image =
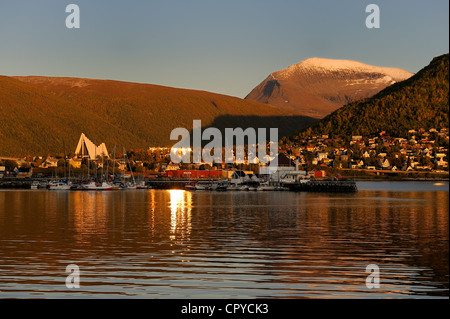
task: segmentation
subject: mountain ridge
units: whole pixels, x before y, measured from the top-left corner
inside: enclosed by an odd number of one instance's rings
[[[414,129],[449,128],[449,53],[433,58],[429,65],[425,67],[412,77],[402,82],[397,83],[384,89],[373,97],[351,103],[334,112],[303,132],[303,134],[327,134],[341,137],[355,135],[361,135],[366,136],[384,131],[402,137],[408,137],[408,130]]]
[[[359,62],[347,60],[338,60],[319,58],[310,58],[285,69],[271,73],[268,77],[247,95],[246,99],[252,100],[262,103],[282,107],[316,118],[322,118],[347,103],[372,96],[388,86],[411,77],[413,73],[397,68],[393,68],[372,66]]]
[[[200,119],[205,128],[213,124],[219,117],[223,126],[234,127],[233,122],[244,116],[249,119],[248,126],[258,127],[269,122],[270,117],[280,119],[280,123],[270,122],[283,132],[292,134],[300,129],[311,125],[315,120],[297,113],[239,98],[202,91],[174,88],[149,84],[104,80],[31,76],[27,77],[21,76],[14,77],[0,76],[0,109],[3,115],[0,131],[0,156],[42,155],[63,152],[63,144],[67,147],[66,152],[74,149],[81,133],[85,133],[92,141],[105,142],[109,148],[115,146],[138,149],[145,149],[151,146],[170,146],[177,141],[170,141],[170,134],[173,129],[179,127],[192,128],[193,119]]]

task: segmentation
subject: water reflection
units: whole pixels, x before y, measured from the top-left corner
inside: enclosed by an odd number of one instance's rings
[[[111,211],[114,201],[109,194],[97,192],[75,192],[70,194],[70,198],[65,199],[69,208],[65,211],[68,212],[72,211],[73,223],[75,231],[79,234],[85,235],[94,234],[102,234],[106,233],[107,227],[107,212]],[[83,238],[88,236],[84,236],[79,239]]]
[[[170,240],[189,240],[189,236],[192,228],[191,221],[192,199],[192,193],[181,190],[169,190],[170,198],[171,220],[171,227],[170,231],[171,233]]]
[[[376,186],[374,190],[363,190],[353,195],[299,194],[286,192],[232,192],[222,193],[148,190],[104,193],[74,192],[0,191],[0,297],[117,296],[234,298],[253,297],[269,298],[326,297],[363,297],[448,296],[448,277],[449,199],[448,192],[394,191],[379,190]],[[78,263],[84,275],[83,288],[78,293],[64,289],[65,266],[70,263]],[[372,263],[378,264],[382,272],[382,289],[370,292],[365,286],[365,267]]]

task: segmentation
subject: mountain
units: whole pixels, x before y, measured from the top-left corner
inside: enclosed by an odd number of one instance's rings
[[[322,118],[344,105],[354,101],[370,97],[393,84],[409,78],[414,74],[400,69],[370,66],[359,62],[344,60],[336,60],[317,58],[311,58],[285,69],[271,74],[248,95],[246,99],[277,106],[296,111],[302,114],[316,118]]]
[[[304,133],[327,134],[344,137],[354,135],[361,135],[365,136],[385,131],[396,136],[406,137],[410,129],[449,128],[449,53],[433,59],[431,63],[411,78],[403,82],[392,85],[371,98],[355,102],[345,106],[326,117]]]
[[[170,141],[170,134],[173,129],[179,127],[192,128],[193,119],[200,119],[204,127],[214,125],[219,128],[236,127],[236,123],[249,127],[280,127],[280,134],[291,134],[316,122],[316,120],[282,108],[262,104],[233,97],[206,92],[173,88],[147,84],[141,84],[115,81],[72,78],[32,77],[14,77],[0,76],[0,112],[2,116],[0,128],[0,156],[44,155],[51,153],[73,152],[81,133],[85,133],[93,142],[105,142],[110,151],[115,145],[129,149],[145,149],[151,146],[171,146],[177,141]]]

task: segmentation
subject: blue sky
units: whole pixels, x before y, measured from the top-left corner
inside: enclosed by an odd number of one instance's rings
[[[449,0],[370,0],[304,0],[221,0],[110,1],[104,0],[18,0],[12,1],[0,0],[0,75],[34,75],[82,77],[148,83],[202,90],[243,97],[271,73],[311,57],[317,57],[354,60],[377,66],[398,67],[415,73],[429,63],[433,57],[449,52]],[[364,8],[371,3],[379,4],[381,12],[381,28],[368,30],[365,25],[367,14]],[[67,29],[65,7],[71,3],[79,5],[81,12],[81,29]]]

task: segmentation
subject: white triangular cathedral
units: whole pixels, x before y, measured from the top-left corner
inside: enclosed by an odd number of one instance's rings
[[[97,146],[82,133],[77,146],[75,153],[75,155],[83,158],[87,157],[92,160],[95,160],[97,156],[109,157],[109,156],[105,143],[103,143],[98,146]]]

